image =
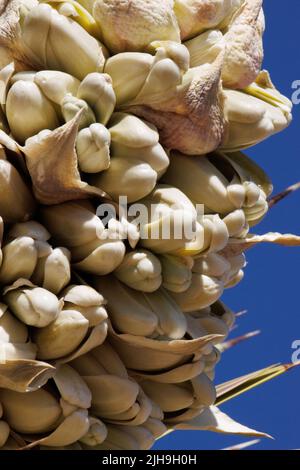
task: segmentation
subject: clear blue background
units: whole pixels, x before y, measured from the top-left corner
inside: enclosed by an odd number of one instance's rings
[[[278,362],[290,362],[292,353],[291,344],[296,339],[300,339],[300,309],[299,304],[300,282],[300,248],[287,248],[265,244],[247,252],[248,264],[243,282],[235,288],[226,292],[223,299],[236,311],[247,309],[249,314],[238,319],[238,328],[231,335],[236,336],[253,330],[262,329],[261,335],[237,346],[225,353],[217,369],[216,383],[220,383],[227,380]],[[221,409],[246,425],[272,434],[275,440],[264,439],[252,449],[291,449],[300,448],[299,422],[300,418],[300,368],[293,370],[282,376],[223,405]],[[293,91],[291,87],[292,82],[300,79],[300,0],[264,0],[267,29],[264,38],[265,53],[264,68],[271,71],[273,82],[286,96],[291,97]],[[294,107],[294,121],[288,129],[253,148],[246,152],[254,159],[271,175],[276,193],[293,183],[300,180],[300,105]],[[204,432],[181,432],[173,433],[157,443],[155,449],[219,449],[251,439]],[[300,234],[300,191],[290,196],[273,209],[258,228],[256,232],[279,231]]]

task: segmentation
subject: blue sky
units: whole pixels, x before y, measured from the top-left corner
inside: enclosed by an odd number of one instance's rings
[[[226,292],[222,299],[237,311],[247,308],[248,314],[238,320],[238,327],[233,334],[237,336],[252,330],[262,329],[261,335],[230,350],[224,354],[217,370],[216,382],[220,383],[227,380],[278,362],[290,362],[292,352],[291,345],[294,340],[300,340],[300,310],[298,298],[300,289],[300,248],[288,248],[265,245],[250,250],[247,256],[248,264],[243,282],[235,288]],[[252,449],[291,449],[300,448],[299,420],[300,416],[300,367],[223,405],[221,409],[244,424],[272,434],[274,441],[265,439]],[[300,54],[298,48],[300,37],[300,0],[290,0],[283,2],[279,0],[264,0],[267,28],[264,39],[265,51],[264,67],[270,71],[274,83],[286,96],[291,97],[293,81],[300,80]],[[272,178],[275,193],[300,179],[300,104],[294,107],[294,121],[288,129],[251,149],[246,152],[259,163]],[[247,438],[219,435],[207,432],[181,432],[171,434],[157,443],[155,449],[218,449],[245,441]],[[256,228],[257,234],[269,231],[280,231],[300,234],[300,192],[292,195],[270,211],[268,217]]]

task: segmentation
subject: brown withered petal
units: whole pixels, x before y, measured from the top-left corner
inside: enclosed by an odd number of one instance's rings
[[[221,144],[225,130],[225,121],[223,113],[223,97],[221,89],[220,78],[223,61],[223,53],[220,53],[212,64],[207,64],[191,69],[184,75],[182,85],[178,87],[176,92],[172,98],[153,104],[132,104],[127,110],[151,122],[159,129],[161,142],[167,149],[176,149],[187,154],[197,154],[201,155],[213,151]]]
[[[236,89],[241,89],[248,86],[254,81],[260,70],[263,58],[263,54],[262,39],[263,29],[260,24],[260,13],[262,5],[262,0],[246,0],[242,5],[240,9],[233,18],[224,37],[226,45],[226,49],[222,74],[223,83],[225,87]]]
[[[258,244],[263,243],[270,243],[288,247],[300,246],[300,236],[291,234],[283,234],[275,232],[271,232],[261,235],[249,234],[246,238],[242,239],[237,239],[231,238],[227,246],[221,253],[230,256],[234,256],[244,252],[244,251],[253,247]]]
[[[89,423],[88,414],[87,410],[83,409],[77,409],[63,420],[61,424],[51,433],[48,436],[35,440],[21,449],[30,449],[35,447],[39,445],[44,445],[48,447],[65,446],[73,443],[82,437],[88,431],[89,427]]]
[[[156,40],[173,40],[179,42],[180,38],[179,29],[173,9],[173,0],[100,0],[94,3],[93,14],[100,27],[105,42],[113,53],[128,51],[144,50],[151,41]]]
[[[0,7],[0,62],[1,68],[5,66],[15,59],[16,63],[18,63],[17,55],[14,55],[13,50],[11,46],[16,33],[17,28],[17,24],[19,20],[19,16],[18,11],[20,4],[20,0],[2,0]],[[22,59],[20,55],[19,59],[22,64]]]
[[[74,118],[62,126],[48,133],[39,140],[35,138],[27,141],[22,149],[26,158],[27,167],[31,177],[33,185],[33,189],[36,199],[41,203],[47,205],[52,205],[76,199],[84,199],[90,196],[108,197],[104,191],[89,185],[81,180],[77,164],[77,157],[75,149],[75,144],[81,112],[79,112]]]
[[[206,409],[202,414],[186,423],[176,424],[173,429],[190,430],[208,430],[220,433],[241,435],[250,436],[271,437],[268,434],[251,429],[237,422],[232,419],[227,415],[222,412],[215,406],[211,406]]]
[[[167,370],[188,361],[215,338],[220,335],[207,335],[194,339],[172,340],[157,340],[129,334],[117,334],[110,324],[110,340],[112,344],[124,363],[127,367],[136,371],[152,372],[154,371],[159,372]]]
[[[0,387],[19,392],[24,392],[37,390],[47,382],[55,373],[55,368],[49,364],[44,362],[33,360],[19,359],[17,360],[12,360],[0,361]]]

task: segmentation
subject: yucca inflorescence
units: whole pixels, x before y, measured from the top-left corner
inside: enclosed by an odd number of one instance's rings
[[[300,237],[273,233],[258,236],[249,231],[267,214],[272,185],[264,171],[241,151],[288,127],[291,117],[291,102],[276,90],[267,71],[261,70],[264,23],[261,0],[51,0],[0,0],[0,187],[1,245],[0,268],[0,447],[4,449],[32,448],[89,449],[147,449],[170,429],[206,429],[231,433],[263,435],[231,420],[216,407],[235,387],[234,381],[216,389],[214,382],[215,369],[236,315],[220,301],[223,292],[241,282],[246,261],[245,251],[260,242],[273,242],[286,245],[300,245]],[[278,375],[283,369],[277,367],[240,379],[239,386]],[[120,197],[128,204],[126,215]]]

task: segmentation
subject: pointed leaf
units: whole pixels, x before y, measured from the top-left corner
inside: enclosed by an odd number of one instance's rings
[[[225,448],[221,449],[224,450],[242,450],[251,446],[258,444],[260,441],[260,439],[256,439],[254,440],[253,440],[242,443]]]
[[[227,415],[219,410],[216,406],[212,406],[205,409],[201,414],[194,418],[190,421],[186,423],[181,423],[175,426],[173,429],[188,430],[202,430],[228,434],[247,435],[251,436],[268,437],[272,437],[262,432],[257,431],[247,427],[235,421]]]
[[[224,383],[217,386],[217,397],[216,404],[219,405],[236,397],[255,387],[264,383],[278,376],[299,365],[300,363],[294,364],[287,364],[283,365],[279,364],[270,366],[264,369],[260,370],[254,372],[237,378]]]
[[[257,331],[250,332],[235,338],[230,339],[227,341],[220,344],[218,348],[222,352],[226,351],[231,348],[243,342],[260,334],[262,332],[259,330],[255,330]]]
[[[219,253],[225,256],[234,256],[240,254],[258,244],[263,243],[269,243],[276,244],[288,247],[300,246],[300,236],[291,234],[283,234],[275,232],[270,232],[262,235],[248,234],[245,239],[235,239],[233,238],[229,239],[229,242],[225,249]]]
[[[300,182],[299,182],[290,186],[281,192],[277,194],[270,198],[269,199],[269,208],[271,208],[279,202],[285,198],[292,193],[300,189]]]

